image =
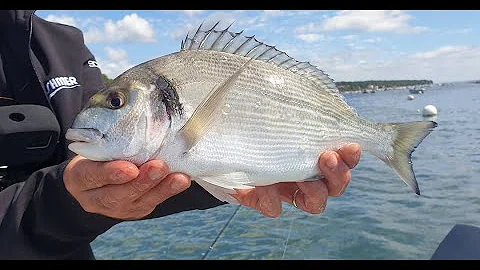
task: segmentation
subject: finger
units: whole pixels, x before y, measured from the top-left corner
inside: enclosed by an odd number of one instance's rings
[[[115,200],[125,203],[132,203],[143,195],[150,190],[159,184],[166,177],[169,172],[169,168],[165,162],[161,160],[152,160],[140,166],[140,172],[139,176],[135,179],[131,181],[121,185],[113,185],[104,187],[106,194],[108,194]]]
[[[258,195],[256,191],[256,188],[253,188],[249,189],[239,189],[235,191],[237,192],[230,195],[235,198],[241,205],[254,209],[258,202]]]
[[[270,185],[268,186],[259,186],[252,189],[242,190],[238,190],[237,194],[231,195],[234,197],[243,205],[254,209],[266,216],[271,217],[277,217],[281,214],[282,208],[280,195],[274,185]]]
[[[77,156],[71,160],[66,167],[64,173],[64,182],[66,187],[71,193],[88,190],[111,184],[122,184],[131,180],[137,177],[139,173],[138,169],[134,164],[127,161],[122,161],[100,162],[92,161],[80,156]]]
[[[190,177],[188,175],[180,173],[172,173],[167,176],[157,185],[135,201],[133,203],[133,208],[138,210],[140,214],[144,216],[150,214],[154,210],[156,206],[173,196],[178,194],[190,187],[191,183]]]
[[[327,186],[325,182],[321,180],[298,182],[296,184],[300,190],[297,194],[295,200],[298,207],[304,211],[313,214],[318,214],[324,212],[326,207],[329,193]]]
[[[270,217],[276,217],[280,216],[282,209],[282,202],[277,189],[271,185],[266,186],[261,186],[255,188],[259,199],[255,209],[264,215]]]
[[[330,151],[325,151],[320,157],[320,169],[325,178],[325,182],[327,186],[329,196],[339,196],[343,193],[347,186],[349,182],[351,177],[351,173],[349,168],[343,161],[341,157],[336,152]]]
[[[131,207],[132,202],[139,198],[143,194],[160,182],[168,173],[168,168],[164,162],[159,160],[152,160],[142,165],[140,169],[140,173],[138,177],[131,181],[120,185],[109,185],[99,188],[86,191],[81,194],[79,201],[86,211],[100,213],[110,216],[120,217],[122,212],[128,212]]]
[[[285,202],[293,205],[292,202],[292,197],[294,192],[299,188],[296,183],[297,182],[282,182],[272,185],[275,186],[277,188],[278,192],[280,195],[281,200]]]
[[[342,159],[347,165],[350,169],[354,168],[359,162],[360,161],[361,151],[361,147],[359,144],[355,143],[351,143],[351,144],[346,145],[339,149],[338,153],[341,157]]]

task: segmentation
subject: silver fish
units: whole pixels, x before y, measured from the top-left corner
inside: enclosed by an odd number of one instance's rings
[[[229,27],[222,30],[215,30],[216,25],[203,31],[201,24],[192,38],[187,34],[179,51],[140,64],[124,72],[91,98],[67,132],[66,138],[73,141],[68,147],[72,151],[94,161],[127,160],[138,165],[155,158],[165,160],[171,170],[187,173],[199,184],[218,199],[234,204],[239,203],[230,195],[236,190],[282,182],[316,180],[321,174],[317,167],[318,156],[324,150],[335,150],[350,142],[360,143],[363,150],[379,158],[392,168],[398,175],[416,194],[420,193],[412,166],[411,155],[424,138],[438,125],[432,121],[423,121],[403,123],[375,123],[361,118],[340,93],[333,80],[321,70],[307,62],[299,62],[273,46],[266,45],[255,38],[229,31]]]

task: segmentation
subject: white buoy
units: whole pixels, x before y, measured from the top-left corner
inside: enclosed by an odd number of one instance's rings
[[[431,105],[428,105],[423,108],[423,116],[432,116],[437,115],[437,108],[435,106]]]
[[[407,99],[409,100],[413,100],[415,97],[412,95],[408,95]]]

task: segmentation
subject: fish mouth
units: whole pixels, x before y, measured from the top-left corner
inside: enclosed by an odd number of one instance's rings
[[[98,129],[92,128],[72,128],[68,129],[65,135],[66,139],[74,142],[89,143],[93,143],[97,142],[103,138],[105,136]]]

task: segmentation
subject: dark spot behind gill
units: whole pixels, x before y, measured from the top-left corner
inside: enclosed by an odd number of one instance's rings
[[[161,102],[165,105],[167,113],[170,119],[175,115],[183,115],[183,107],[179,100],[178,94],[176,90],[171,83],[162,77],[158,77],[155,82],[156,87],[160,93],[159,98],[161,98]]]

